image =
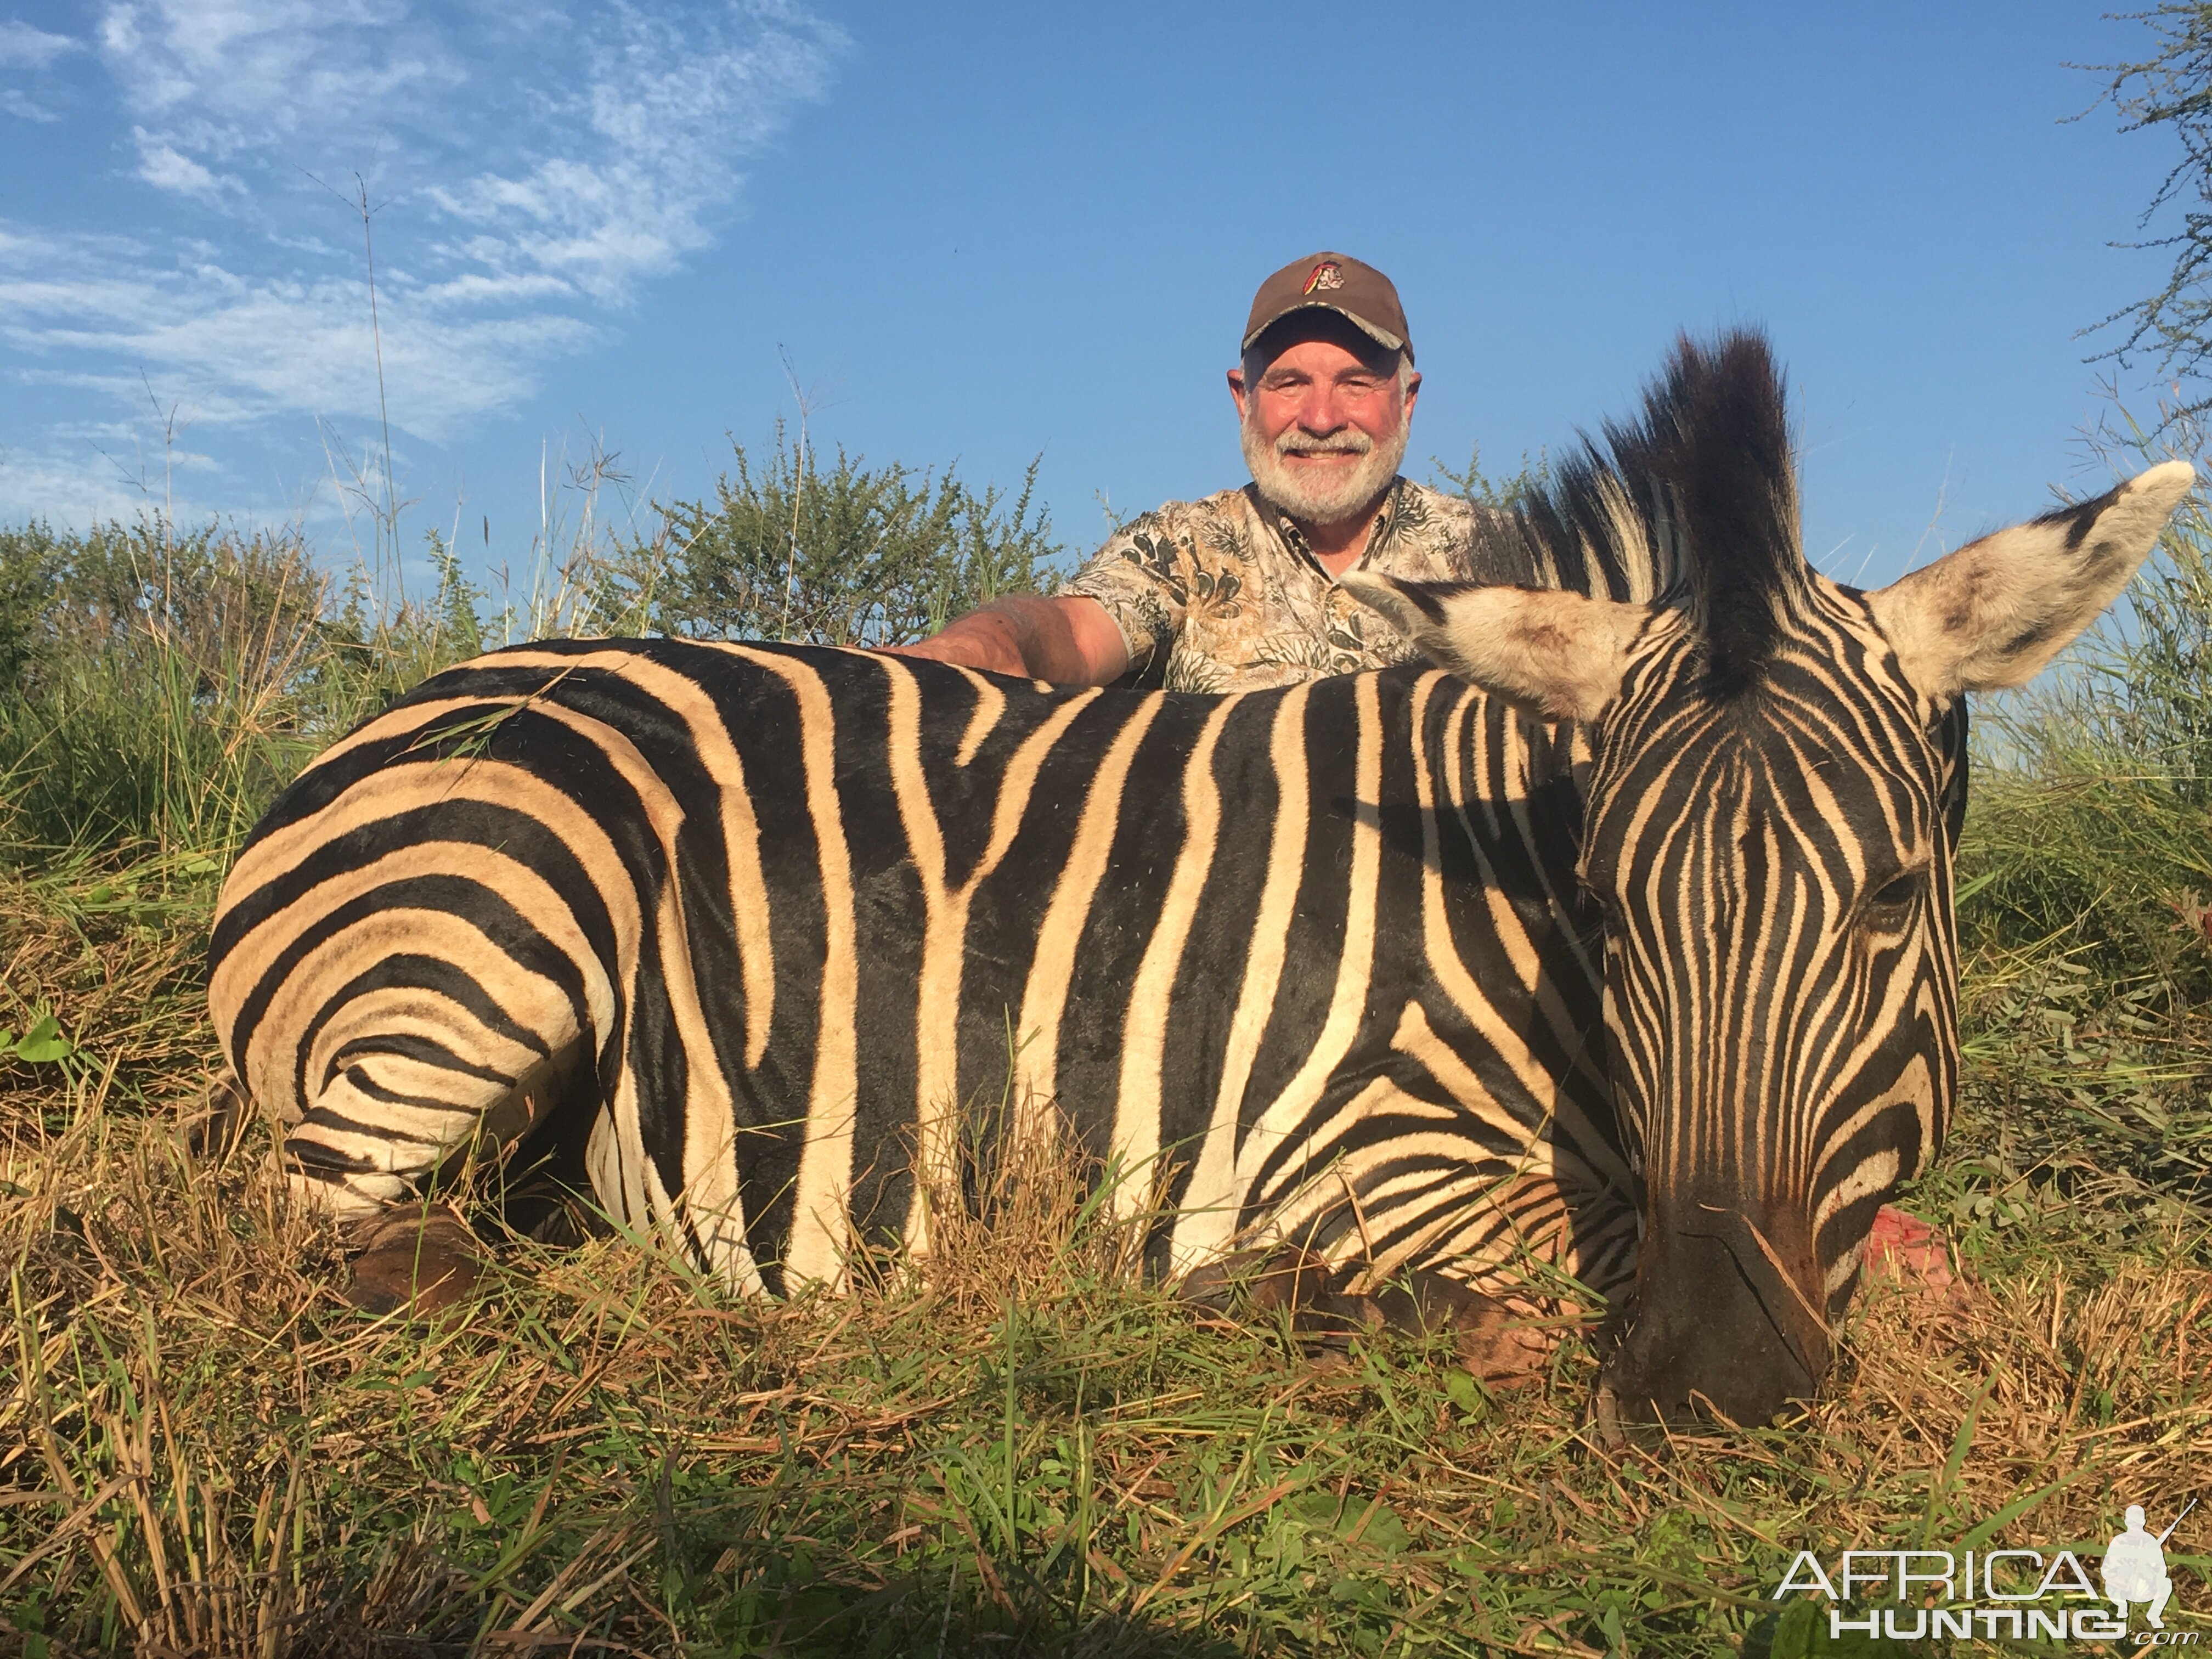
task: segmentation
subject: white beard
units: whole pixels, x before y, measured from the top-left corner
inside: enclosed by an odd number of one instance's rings
[[[1355,428],[1347,428],[1328,439],[1317,441],[1293,425],[1270,446],[1248,420],[1242,428],[1242,449],[1261,496],[1296,520],[1316,525],[1334,525],[1352,518],[1377,500],[1398,471],[1409,441],[1410,422],[1402,419],[1395,434],[1379,443]],[[1285,454],[1298,451],[1343,451],[1359,453],[1364,459],[1348,469],[1327,477],[1316,477],[1284,459]]]

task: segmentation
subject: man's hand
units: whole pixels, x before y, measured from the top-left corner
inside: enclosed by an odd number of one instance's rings
[[[1085,597],[1042,598],[1012,597],[997,600],[954,621],[938,635],[908,646],[884,647],[892,653],[943,661],[987,672],[1024,677],[1066,685],[1100,685],[1120,678],[1128,666],[1127,647],[1118,626],[1099,602]]]

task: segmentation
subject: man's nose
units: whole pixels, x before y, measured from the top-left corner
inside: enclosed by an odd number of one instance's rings
[[[1299,405],[1297,423],[1304,431],[1315,437],[1325,437],[1342,429],[1348,422],[1344,407],[1333,387],[1317,386],[1310,389]]]

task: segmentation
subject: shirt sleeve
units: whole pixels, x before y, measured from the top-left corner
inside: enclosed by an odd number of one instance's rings
[[[1146,514],[1113,536],[1059,589],[1061,594],[1092,598],[1104,607],[1123,635],[1132,668],[1142,668],[1171,647],[1185,618],[1193,556],[1157,514]]]

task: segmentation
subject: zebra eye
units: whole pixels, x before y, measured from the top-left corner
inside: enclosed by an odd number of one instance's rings
[[[1923,883],[1923,873],[1916,870],[1896,877],[1867,898],[1865,908],[1869,912],[1893,916],[1905,908],[1918,896]]]
[[[1618,933],[1622,928],[1623,920],[1618,905],[1607,892],[1585,880],[1581,884],[1584,896],[1597,909],[1608,933]]]

